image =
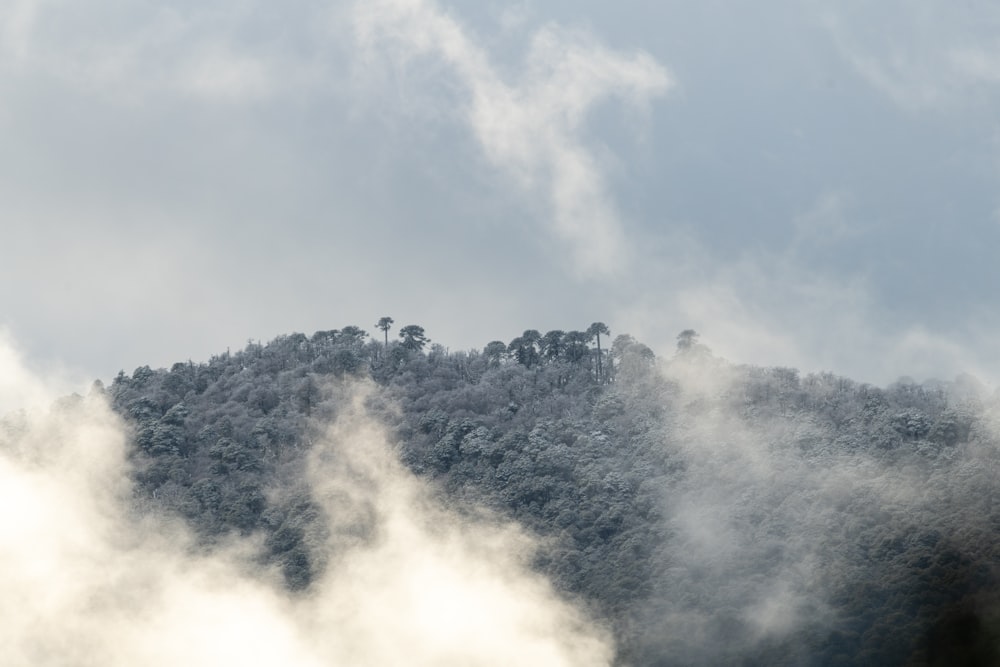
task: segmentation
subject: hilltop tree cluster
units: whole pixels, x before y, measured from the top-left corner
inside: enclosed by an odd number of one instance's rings
[[[368,409],[388,427],[401,460],[451,503],[483,505],[546,538],[535,565],[563,591],[609,622],[619,643],[621,664],[936,664],[942,654],[993,658],[1000,608],[996,603],[1000,507],[993,504],[1000,461],[994,406],[967,383],[899,383],[883,389],[827,374],[801,376],[793,369],[734,366],[714,357],[690,329],[680,333],[676,354],[664,360],[629,335],[616,336],[601,322],[580,331],[526,331],[507,342],[491,341],[480,350],[452,352],[430,340],[421,326],[405,325],[391,338],[393,318],[382,317],[374,340],[360,326],[284,336],[199,362],[119,374],[105,391],[133,429],[137,509],[181,515],[209,548],[230,533],[261,535],[260,561],[280,567],[290,590],[303,592],[326,563],[324,521],[304,479],[305,455],[319,434],[316,426],[337,417],[356,378],[375,382]],[[771,599],[784,600],[797,616],[761,627],[761,610]]]

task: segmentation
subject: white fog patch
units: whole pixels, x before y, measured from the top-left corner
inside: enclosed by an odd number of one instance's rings
[[[225,50],[213,49],[207,51],[180,68],[177,78],[178,86],[184,91],[194,95],[209,98],[238,101],[264,98],[271,94],[278,78],[271,71],[267,63],[261,59],[247,54],[237,54]]]
[[[889,347],[896,332],[885,333],[874,330],[881,322],[870,298],[866,282],[860,277],[836,279],[811,269],[794,256],[767,252],[749,253],[733,261],[722,261],[693,239],[682,240],[676,245],[684,251],[670,260],[650,264],[648,284],[671,286],[657,293],[650,290],[640,292],[615,315],[620,327],[653,345],[662,354],[671,355],[679,328],[695,328],[715,353],[735,362],[752,361],[757,364],[799,367],[806,372],[833,369],[863,380],[891,381],[904,372],[885,362],[882,368],[870,362]]]
[[[4,326],[0,325],[0,415],[17,410],[40,407],[51,403],[53,387],[58,387],[58,392],[67,393],[80,384],[64,368],[46,369],[48,377],[44,382],[39,378],[38,373],[27,364],[21,351],[14,341],[14,337]]]
[[[680,664],[726,664],[763,646],[838,629],[842,620],[836,610],[872,563],[865,549],[875,555],[896,541],[903,544],[921,530],[938,530],[943,543],[976,550],[981,536],[992,530],[982,509],[984,486],[994,484],[995,477],[983,469],[995,466],[995,453],[973,444],[954,446],[935,466],[905,448],[890,452],[880,443],[845,439],[846,432],[825,425],[797,401],[837,400],[836,379],[800,377],[793,369],[751,369],[732,366],[702,350],[679,355],[662,366],[675,392],[664,444],[673,462],[683,473],[662,491],[668,538],[661,554],[662,563],[647,617],[651,637]],[[977,405],[984,394],[974,383],[968,391],[968,405]],[[985,411],[983,428],[994,429],[999,422],[994,409]],[[860,402],[850,414],[864,415]],[[877,440],[878,432],[865,436]]]
[[[949,54],[949,59],[955,70],[965,76],[971,85],[979,83],[994,85],[1000,83],[1000,44],[995,43],[989,46],[972,47],[960,46],[955,47]]]
[[[850,195],[831,193],[822,197],[796,221],[797,236],[784,250],[748,249],[735,259],[720,258],[692,235],[681,232],[669,236],[669,244],[650,247],[636,264],[640,269],[634,288],[620,299],[621,305],[613,315],[619,329],[628,331],[663,355],[672,356],[680,329],[694,328],[715,354],[733,362],[798,368],[804,373],[830,371],[861,381],[885,386],[902,377],[950,379],[967,372],[996,387],[1000,377],[1000,338],[1000,316],[984,308],[970,309],[963,320],[931,324],[887,310],[875,295],[878,287],[864,271],[848,274],[823,269],[824,246],[865,233],[864,227],[848,218]]]
[[[38,11],[38,0],[11,0],[0,7],[0,52],[6,51],[15,61],[19,61],[27,57],[30,46],[31,35]]]
[[[511,83],[466,28],[433,2],[418,0],[383,0],[358,3],[355,12],[356,37],[364,52],[363,63],[371,68],[384,54],[398,71],[404,71],[415,57],[429,57],[441,63],[451,75],[464,100],[463,117],[489,160],[514,180],[523,192],[541,195],[547,203],[552,232],[570,247],[578,273],[613,273],[622,271],[629,251],[623,227],[599,161],[583,139],[586,114],[605,98],[618,97],[639,106],[670,88],[670,75],[650,56],[644,53],[624,54],[606,48],[586,34],[549,27],[541,28],[534,36],[521,76]]]
[[[61,400],[50,409],[13,413],[0,421],[0,590],[0,636],[4,664],[16,667],[72,664],[173,666],[260,665],[609,665],[613,655],[608,635],[528,568],[533,542],[514,526],[466,518],[442,507],[392,456],[383,431],[363,414],[360,397],[329,432],[313,455],[312,480],[331,527],[329,567],[310,592],[296,597],[282,590],[271,572],[255,570],[246,554],[251,546],[237,541],[221,551],[202,552],[176,523],[141,515],[129,480],[127,431],[99,394]],[[15,356],[6,345],[0,347],[0,377],[20,372]],[[369,532],[349,534],[352,526],[365,524]]]
[[[800,614],[810,612],[812,606],[807,596],[807,591],[796,590],[797,586],[794,582],[808,580],[813,576],[809,563],[804,563],[797,566],[791,566],[789,571],[778,577],[771,586],[760,591],[757,600],[746,609],[744,619],[755,631],[755,638],[762,639],[774,636],[783,636],[789,634],[799,627],[801,621]]]
[[[14,63],[25,72],[61,81],[65,87],[123,102],[134,110],[156,99],[168,102],[177,97],[199,98],[205,102],[249,102],[269,98],[292,87],[314,86],[323,79],[311,54],[290,49],[283,34],[266,33],[257,41],[242,39],[241,33],[259,33],[254,24],[264,16],[264,6],[254,3],[223,7],[125,6],[106,3],[80,7],[30,0],[17,0],[7,8],[0,8],[0,48],[13,56]],[[325,13],[319,12],[309,18],[314,25]]]
[[[823,193],[811,207],[793,219],[795,234],[791,245],[795,249],[830,248],[842,241],[860,236],[865,232],[859,223],[851,217],[854,198],[851,193],[840,191],[828,191]]]
[[[993,85],[1000,81],[991,65],[997,63],[998,53],[995,31],[1000,15],[995,7],[985,3],[967,7],[931,2],[886,2],[873,12],[870,6],[854,2],[838,4],[824,13],[824,22],[841,56],[868,84],[907,111],[948,110],[964,106],[975,100],[982,85]]]
[[[350,655],[356,664],[387,665],[607,665],[612,657],[607,636],[571,606],[559,600],[545,579],[528,574],[527,560],[534,549],[530,540],[513,525],[491,526],[454,515],[429,496],[422,483],[405,469],[387,447],[384,430],[365,416],[358,395],[352,409],[340,418],[327,436],[326,445],[314,451],[311,466],[313,490],[331,519],[331,551],[353,528],[358,516],[366,517],[374,532],[370,543],[334,560],[326,577],[318,585],[317,617],[324,626],[341,628],[332,641],[337,655]]]

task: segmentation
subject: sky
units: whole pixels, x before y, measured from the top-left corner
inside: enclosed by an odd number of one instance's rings
[[[877,384],[971,373],[993,387],[1000,376],[1000,312],[994,300],[1000,220],[1000,6],[987,2],[773,0],[767,3],[663,2],[369,0],[362,2],[227,0],[158,2],[7,0],[0,7],[0,326],[32,367],[85,381],[210,355],[282,334],[358,325],[373,332],[380,316],[423,326],[431,339],[455,351],[513,338],[526,329],[582,329],[599,320],[669,356],[678,331],[693,327],[716,354],[736,362],[830,371]]]

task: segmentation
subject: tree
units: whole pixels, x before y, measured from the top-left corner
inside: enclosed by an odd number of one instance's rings
[[[381,317],[375,326],[383,331],[385,336],[385,344],[386,350],[388,347],[388,332],[394,322],[393,318],[386,316]]]
[[[655,363],[655,355],[652,350],[645,345],[636,341],[631,335],[623,334],[616,337],[612,345],[610,356],[616,360],[614,367],[625,376],[639,377],[654,367]]]
[[[563,354],[564,348],[563,342],[564,332],[560,330],[553,330],[546,333],[542,338],[540,342],[542,349],[542,354],[544,358],[550,361],[556,360]]]
[[[508,353],[512,355],[519,363],[529,368],[540,360],[538,345],[542,338],[540,333],[536,330],[525,330],[521,336],[514,339],[508,346]]]
[[[351,325],[343,328],[340,332],[340,336],[350,342],[363,343],[365,337],[367,337],[368,333],[356,326]]]
[[[500,341],[495,340],[487,344],[484,349],[483,353],[487,360],[490,367],[496,367],[500,365],[500,361],[507,350],[507,345]]]
[[[564,348],[564,352],[566,359],[572,363],[578,363],[588,356],[589,349],[586,344],[588,339],[587,333],[579,331],[568,331],[563,338]]]
[[[415,351],[421,351],[424,345],[430,341],[425,335],[425,329],[417,325],[408,325],[400,329],[399,336],[402,340],[402,346],[408,350]]]
[[[684,329],[677,337],[677,352],[686,352],[692,350],[698,343],[698,333],[692,329]]]
[[[600,334],[610,335],[610,331],[606,324],[600,322],[596,322],[591,324],[587,331],[588,336],[596,337],[597,347],[597,378],[599,383],[602,379],[603,372],[602,361],[602,354],[600,338]]]
[[[677,337],[677,350],[676,354],[691,359],[707,359],[712,356],[711,351],[708,347],[699,342],[699,335],[694,329],[684,329]]]
[[[330,348],[336,341],[341,332],[337,329],[331,329],[333,330],[317,331],[315,332],[310,340],[313,345],[322,348]]]

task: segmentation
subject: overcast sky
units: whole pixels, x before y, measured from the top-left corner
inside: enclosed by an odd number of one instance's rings
[[[596,319],[670,354],[677,331],[695,327],[715,353],[735,361],[831,371],[882,384],[901,376],[950,378],[966,370],[991,383],[1000,378],[1000,262],[1000,5],[994,2],[857,1],[663,2],[369,0],[364,2],[229,0],[122,2],[118,0],[5,0],[0,6],[0,322],[34,363],[90,379],[209,355],[285,333],[372,324],[383,315],[424,326],[433,341],[462,350],[534,329],[583,329]]]

